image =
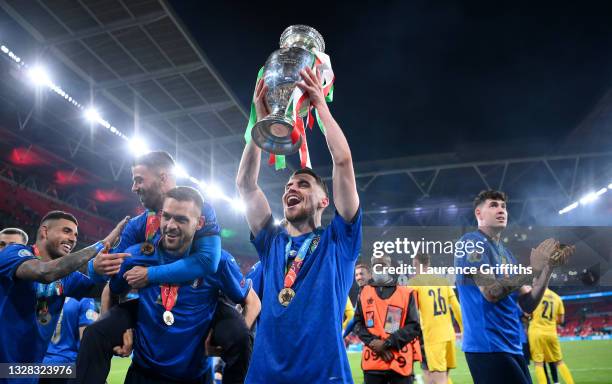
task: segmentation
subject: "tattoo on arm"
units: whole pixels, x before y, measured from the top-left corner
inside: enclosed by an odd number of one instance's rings
[[[480,272],[472,276],[476,284],[481,290],[487,301],[493,302],[497,302],[503,299],[526,284],[530,284],[533,280],[533,275],[527,274],[514,275],[510,277],[497,278],[493,275],[487,274]]]
[[[15,275],[18,279],[34,281],[48,284],[61,278],[75,271],[90,259],[96,255],[96,247],[93,245],[63,257],[46,262],[41,261],[37,259],[29,260],[21,264],[16,270]]]

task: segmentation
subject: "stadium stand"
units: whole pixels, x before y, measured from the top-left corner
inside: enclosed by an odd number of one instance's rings
[[[558,327],[559,335],[563,337],[579,337],[583,338],[593,336],[607,335],[612,334],[612,300],[601,301],[601,299],[588,299],[574,302],[569,302],[565,303],[566,314],[565,325]]]
[[[112,230],[114,224],[109,220],[77,208],[19,184],[4,178],[0,178],[0,227],[14,226],[22,228],[27,232],[31,239],[35,238],[36,230],[41,218],[50,210],[63,210],[74,214],[79,222],[79,241],[88,243],[98,240]]]

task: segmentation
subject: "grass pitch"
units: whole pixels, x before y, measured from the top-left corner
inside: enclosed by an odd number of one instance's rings
[[[580,341],[562,342],[561,346],[565,361],[571,371],[576,383],[585,384],[606,384],[612,382],[612,344],[612,340],[604,340],[600,341]],[[122,384],[131,359],[123,358],[113,358],[111,370],[108,379],[108,384]],[[455,384],[468,384],[472,382],[463,353],[458,349],[457,361],[458,367],[451,371],[451,376]],[[363,384],[363,376],[360,367],[361,354],[357,353],[349,353],[349,360],[355,384]],[[535,376],[533,370],[533,363],[530,363],[530,370],[535,384]],[[415,364],[415,372],[418,376],[422,370]]]

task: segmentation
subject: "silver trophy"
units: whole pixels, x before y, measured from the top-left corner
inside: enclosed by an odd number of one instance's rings
[[[297,152],[301,145],[302,140],[301,135],[295,143],[292,142],[291,133],[295,122],[291,116],[287,116],[287,110],[291,96],[298,82],[302,80],[300,71],[306,67],[312,67],[316,56],[312,53],[313,49],[324,52],[325,44],[322,36],[314,28],[303,25],[293,25],[285,29],[280,38],[280,49],[272,53],[265,62],[263,78],[265,83],[268,87],[268,91],[266,95],[268,106],[271,112],[268,116],[256,123],[251,132],[252,138],[259,147],[268,152],[278,155],[288,155]],[[299,111],[300,115],[303,116],[304,111]]]

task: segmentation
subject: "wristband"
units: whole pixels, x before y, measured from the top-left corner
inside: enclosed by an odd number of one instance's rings
[[[95,247],[96,253],[97,254],[101,252],[105,247],[104,243],[103,243],[100,241],[99,241],[92,245]]]
[[[88,263],[88,276],[94,283],[95,284],[103,284],[107,282],[110,278],[110,277],[103,275],[98,274],[95,270],[94,265],[94,259],[90,259]]]

